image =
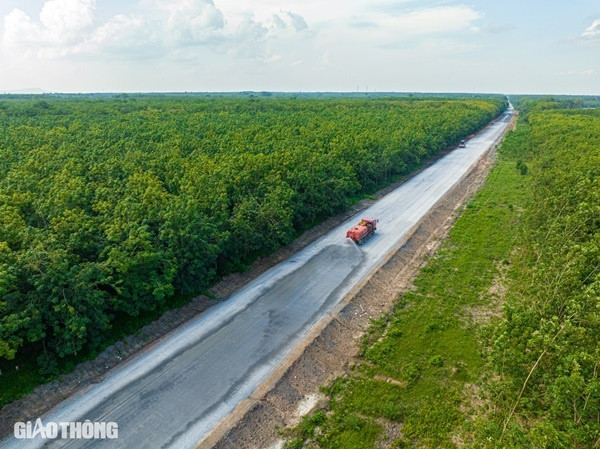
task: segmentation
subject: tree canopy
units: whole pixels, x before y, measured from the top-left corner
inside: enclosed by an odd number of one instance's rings
[[[63,357],[99,345],[116,316],[135,316],[164,305],[175,293],[189,294],[207,288],[221,275],[231,272],[288,242],[316,222],[346,209],[352,202],[415,168],[418,164],[482,127],[507,107],[505,99],[419,99],[415,98],[347,99],[135,97],[104,99],[76,98],[0,99],[0,359],[12,359],[25,347],[43,349],[46,356]]]

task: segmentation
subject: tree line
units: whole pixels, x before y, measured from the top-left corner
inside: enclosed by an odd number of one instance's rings
[[[503,320],[490,337],[490,360],[494,369],[488,395],[493,400],[493,412],[484,421],[478,447],[512,447],[569,448],[598,447],[600,443],[600,192],[600,110],[567,109],[568,103],[527,102],[517,132],[508,138],[502,149],[518,161],[516,168],[525,178],[531,197],[523,213],[519,240],[508,276]]]

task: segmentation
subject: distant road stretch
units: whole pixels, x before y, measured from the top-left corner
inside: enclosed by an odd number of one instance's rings
[[[355,286],[369,275],[385,258],[390,251],[397,248],[405,235],[493,144],[507,127],[513,114],[512,107],[496,121],[467,142],[466,148],[458,148],[403,184],[370,207],[311,244],[291,258],[275,266],[240,290],[230,298],[182,327],[168,339],[113,370],[105,380],[70,398],[42,417],[44,422],[90,421],[107,421],[119,423],[119,438],[107,440],[4,440],[0,446],[10,448],[64,447],[69,448],[95,447],[112,448],[191,448],[222,418],[253,391],[282,361],[294,346]],[[361,247],[346,242],[345,233],[362,215],[379,219],[378,232]]]

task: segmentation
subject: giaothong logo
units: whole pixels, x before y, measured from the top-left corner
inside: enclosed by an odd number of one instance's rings
[[[24,422],[18,422],[14,424],[14,436],[18,439],[32,439],[36,438],[47,439],[118,439],[118,424],[114,422],[93,422],[89,420],[81,422],[51,422],[43,423],[39,417],[35,422],[30,421]]]

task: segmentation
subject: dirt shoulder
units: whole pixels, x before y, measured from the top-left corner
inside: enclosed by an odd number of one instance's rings
[[[359,351],[358,341],[369,327],[371,320],[379,318],[383,312],[390,311],[398,295],[412,287],[412,282],[429,257],[437,251],[466,202],[484,183],[488,172],[494,160],[495,150],[499,140],[429,212],[411,231],[399,249],[388,255],[387,261],[380,266],[371,277],[356,288],[334,311],[321,321],[270,377],[198,443],[198,448],[238,449],[279,448],[283,442],[277,430],[299,423],[302,416],[318,405],[322,398],[318,388],[345,373],[355,361]]]

